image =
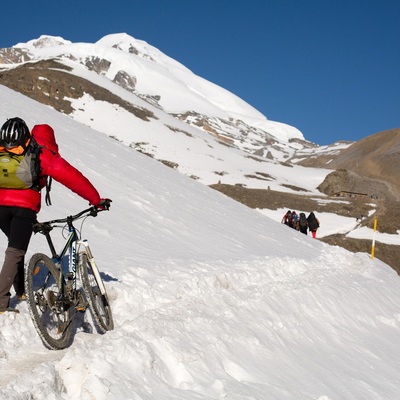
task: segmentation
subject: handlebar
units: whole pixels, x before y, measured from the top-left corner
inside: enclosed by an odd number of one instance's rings
[[[57,219],[44,222],[37,222],[33,224],[33,233],[38,233],[39,232],[45,234],[49,233],[53,229],[53,225],[58,223],[63,224],[72,224],[72,222],[84,216],[91,216],[96,217],[99,212],[107,210],[105,209],[99,209],[95,206],[91,206],[91,207],[82,211],[75,215],[69,216],[65,218],[61,219]]]

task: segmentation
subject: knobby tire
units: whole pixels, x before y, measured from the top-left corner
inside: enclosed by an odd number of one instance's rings
[[[60,279],[60,271],[51,259],[47,256],[43,254],[37,253],[31,257],[25,276],[25,289],[27,297],[28,308],[34,325],[44,345],[49,349],[58,350],[66,348],[71,344],[72,334],[71,330],[72,312],[72,308],[68,305],[63,304],[59,299],[59,288],[58,283]]]
[[[92,264],[89,261],[86,253],[80,253],[78,266],[84,292],[90,309],[98,331],[100,333],[105,333],[113,329],[114,325],[110,306],[107,294],[102,295],[99,288],[99,285],[93,272]]]

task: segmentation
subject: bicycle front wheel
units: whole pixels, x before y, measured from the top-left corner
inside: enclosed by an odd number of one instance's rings
[[[92,264],[89,261],[86,253],[81,253],[79,259],[78,267],[83,289],[85,293],[93,318],[100,333],[105,333],[114,327],[110,304],[106,293],[102,294],[98,285],[104,286],[99,273],[97,274],[98,278],[101,282],[98,281],[94,273]]]
[[[27,302],[30,314],[34,325],[42,341],[47,348],[56,350],[63,349],[69,346],[71,341],[71,330],[72,312],[71,307],[63,304],[62,297],[59,287],[60,276],[60,272],[52,260],[48,256],[38,253],[31,257],[25,276],[25,289],[27,297]]]

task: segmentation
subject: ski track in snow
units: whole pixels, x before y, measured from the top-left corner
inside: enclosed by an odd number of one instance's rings
[[[113,283],[108,289],[110,298],[116,311],[121,306],[121,312],[115,314],[120,317],[119,323],[126,323],[134,318],[144,320],[161,315],[174,317],[177,307],[183,315],[198,302],[199,296],[228,296],[230,302],[245,305],[245,299],[251,298],[257,299],[258,287],[263,287],[262,292],[267,293],[295,291],[306,286],[308,281],[314,285],[318,283],[318,271],[307,269],[303,261],[272,259],[262,260],[256,270],[253,265],[243,262],[233,266],[226,264],[223,272],[219,272],[220,266],[216,267],[216,273],[211,273],[199,263],[190,266],[188,275],[180,273],[179,276],[171,277],[168,283],[163,275],[154,281],[150,292],[146,288],[145,281],[123,279],[124,285]],[[60,362],[69,350],[49,350],[44,347],[32,325],[26,302],[18,304],[21,314],[6,316],[15,323],[16,335],[33,335],[29,354],[25,354],[23,360],[13,358],[13,354],[3,352],[0,362],[4,371],[0,376],[0,389],[2,390],[13,384],[26,374],[34,374],[44,368],[49,375],[58,375],[53,369],[55,363]],[[156,334],[148,343],[150,354],[154,353],[163,365],[162,371],[169,370],[171,374],[162,378],[176,388],[190,380],[183,364],[178,360],[183,356],[174,351],[164,339],[159,339]],[[229,374],[240,380],[245,380],[246,372],[232,361],[227,359],[222,363]],[[119,296],[122,301],[130,291],[134,297],[139,289],[141,293],[137,296],[139,305],[135,311],[119,305]],[[91,334],[77,331],[75,334],[73,346],[80,346],[96,340],[97,333]],[[282,326],[278,319],[267,324],[274,329]],[[203,315],[200,319],[205,326],[215,319],[206,320]],[[25,324],[29,334],[20,332],[22,324]],[[329,274],[341,274],[339,269],[330,269]],[[84,316],[92,322],[89,309]],[[154,292],[151,299],[145,293]],[[230,311],[222,310],[221,315]],[[166,287],[172,285],[172,290]],[[142,274],[138,268],[138,275]],[[326,278],[326,272],[322,276]],[[165,373],[160,371],[161,376]]]
[[[38,375],[41,379],[57,381],[58,374],[55,367],[58,362],[63,358],[69,349],[57,350],[49,350],[43,345],[41,340],[33,325],[26,302],[15,303],[15,297],[10,300],[10,305],[15,306],[20,310],[19,314],[2,315],[2,317],[12,321],[14,326],[13,333],[13,338],[6,338],[10,341],[16,341],[21,340],[22,344],[29,343],[29,352],[21,354],[12,351],[8,353],[4,348],[0,356],[0,365],[2,372],[0,375],[0,391],[6,390],[16,384],[19,385],[24,376]],[[88,309],[84,315],[78,313],[74,321],[74,336],[72,346],[77,345],[84,342],[89,343],[96,338],[95,328]],[[16,350],[11,346],[11,350]],[[86,332],[82,329],[85,327]],[[4,321],[0,320],[0,324]],[[42,375],[46,375],[45,379]]]
[[[273,363],[273,352],[269,348],[272,342],[276,346],[282,346],[293,334],[301,337],[305,333],[299,330],[297,319],[280,306],[284,298],[288,304],[299,301],[298,305],[289,309],[295,309],[308,320],[311,304],[301,303],[303,292],[326,292],[328,299],[322,302],[316,293],[313,308],[329,310],[336,303],[330,299],[332,287],[326,282],[335,281],[340,282],[347,277],[346,265],[338,263],[337,255],[322,251],[319,258],[313,261],[283,257],[270,257],[256,261],[218,261],[210,271],[210,264],[194,263],[187,265],[187,273],[182,269],[173,270],[170,265],[159,266],[159,275],[140,267],[135,270],[136,276],[126,275],[118,282],[113,281],[107,284],[114,313],[116,330],[105,334],[115,337],[110,344],[125,348],[125,359],[118,361],[126,363],[127,370],[136,370],[144,376],[154,375],[171,388],[192,390],[197,386],[196,379],[190,366],[205,363],[204,354],[210,358],[209,347],[219,354],[220,366],[226,374],[236,381],[260,386],[260,395],[265,384],[262,372],[255,373],[251,366],[236,358],[235,352],[241,350],[242,343],[247,343],[247,350],[255,362],[259,356]],[[43,396],[49,388],[61,395],[55,399],[107,398],[107,390],[101,386],[103,395],[94,395],[99,389],[92,388],[95,368],[79,358],[89,354],[97,359],[101,365],[107,364],[107,353],[103,347],[103,335],[78,332],[70,349],[59,351],[45,350],[31,322],[26,303],[21,303],[18,307],[22,312],[18,315],[9,315],[16,332],[25,330],[20,337],[23,342],[32,341],[29,354],[13,359],[13,353],[2,353],[0,364],[6,372],[0,378],[0,392],[8,399],[20,398],[17,394],[13,395],[13,388],[29,376],[29,391],[34,399]],[[248,332],[246,326],[231,333],[232,321],[241,320],[241,314],[247,314],[249,318],[257,318],[265,304],[266,296],[269,304],[262,321],[256,331]],[[217,379],[212,388],[215,398],[227,398],[225,383]],[[217,309],[208,309],[206,300],[211,298],[221,306]],[[185,332],[194,339],[190,346],[184,343],[181,332]],[[135,309],[124,307],[127,296],[134,299]],[[267,343],[260,342],[259,329],[269,338]],[[360,260],[358,268],[368,275],[368,270]],[[397,323],[380,317],[384,324],[391,325]],[[324,323],[328,326],[335,323],[328,318]],[[134,380],[125,388],[132,391]],[[65,386],[70,382],[76,382],[68,387],[67,394]],[[330,399],[323,394],[320,399]],[[38,386],[32,387],[32,380]],[[121,383],[117,377],[115,384]],[[204,350],[202,342],[207,343]],[[309,323],[316,323],[310,318]]]
[[[0,375],[0,390],[2,390],[12,382],[19,380],[26,374],[33,374],[36,369],[43,364],[59,362],[67,350],[53,351],[49,351],[42,346],[42,350],[38,346],[34,346],[29,354],[27,354],[23,360],[17,359],[13,360],[12,355],[10,359],[0,361],[2,372]]]

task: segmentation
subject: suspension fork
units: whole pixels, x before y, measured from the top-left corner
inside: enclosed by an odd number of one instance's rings
[[[92,271],[95,277],[98,286],[100,290],[101,295],[105,295],[106,294],[106,290],[104,284],[102,280],[94,258],[89,245],[88,241],[86,239],[84,240],[79,240],[77,244],[82,245],[85,247],[85,251],[88,258],[88,262],[89,262],[92,268]],[[83,266],[84,268],[87,266]]]

